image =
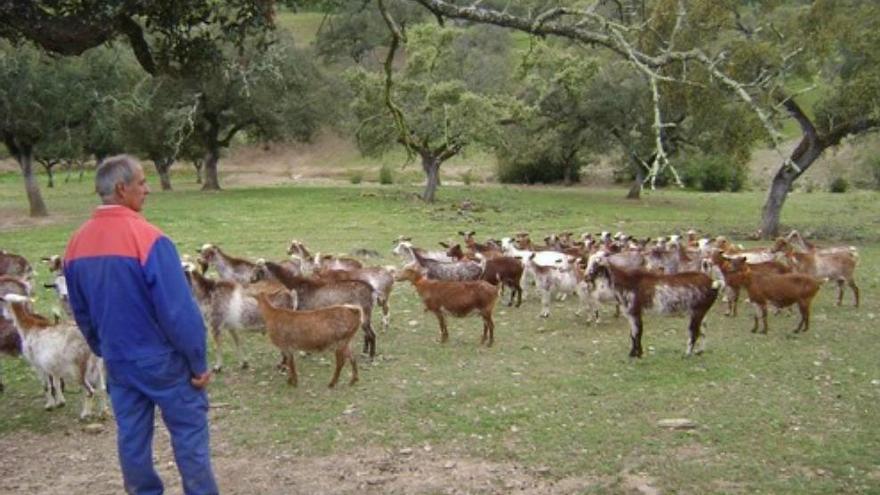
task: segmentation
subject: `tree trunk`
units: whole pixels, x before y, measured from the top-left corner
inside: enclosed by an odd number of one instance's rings
[[[435,199],[435,193],[437,188],[440,184],[439,171],[440,166],[442,163],[438,157],[431,154],[422,154],[422,166],[427,178],[425,189],[422,196],[422,200],[428,203],[433,203]]]
[[[202,190],[220,190],[218,174],[218,164],[220,156],[220,149],[216,146],[210,147],[206,156],[204,166],[203,165],[204,178]]]
[[[780,219],[782,208],[792,187],[795,180],[799,177],[819,158],[826,147],[817,139],[809,139],[805,136],[793,153],[790,158],[801,171],[799,172],[787,164],[783,164],[776,173],[771,183],[765,203],[762,209],[761,237],[765,239],[772,239],[779,235]]]
[[[201,159],[195,159],[191,162],[196,170],[196,184],[202,184],[203,171],[203,167],[204,163]]]
[[[33,157],[32,146],[25,145],[19,147],[13,153],[17,162],[19,163],[25,183],[25,187],[29,203],[31,217],[43,217],[48,216],[48,211],[42,196],[33,168]]]
[[[48,188],[54,188],[54,175],[53,170],[54,164],[52,164],[44,167],[46,170],[48,178],[47,185]]]
[[[161,158],[159,159],[154,159],[154,164],[160,179],[161,190],[166,191],[171,191],[172,187],[169,170],[175,160],[171,158]]]
[[[645,176],[645,172],[643,168],[639,163],[635,163],[635,178],[626,196],[626,199],[640,200],[640,194],[642,189]]]
[[[841,122],[820,134],[809,118],[793,99],[785,99],[782,103],[791,115],[800,125],[803,137],[791,155],[790,160],[797,167],[793,167],[787,162],[782,164],[771,184],[765,204],[762,210],[761,236],[765,239],[771,239],[779,234],[779,221],[782,207],[795,180],[806,172],[809,167],[816,161],[827,148],[838,145],[845,136],[864,133],[880,127],[880,119],[867,117],[858,120]]]

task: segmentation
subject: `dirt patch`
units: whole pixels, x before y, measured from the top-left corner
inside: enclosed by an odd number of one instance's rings
[[[533,469],[513,463],[501,463],[459,456],[418,448],[393,451],[379,448],[366,448],[358,451],[319,457],[304,457],[280,451],[256,451],[232,446],[214,421],[212,445],[214,467],[221,492],[227,494],[474,494],[559,494],[580,493],[607,483],[595,476],[555,479],[549,468]],[[115,426],[110,419],[99,434],[87,433],[78,424],[65,431],[46,436],[22,432],[0,438],[0,447],[4,460],[0,465],[0,479],[4,480],[0,494],[32,493],[66,495],[82,494],[107,495],[120,493],[122,482],[116,455]],[[181,493],[180,483],[169,445],[167,432],[161,424],[157,429],[154,444],[154,461],[169,493]]]

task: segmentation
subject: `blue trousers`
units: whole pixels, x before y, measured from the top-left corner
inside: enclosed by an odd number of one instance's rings
[[[107,384],[118,429],[117,438],[119,458],[125,486],[125,492],[132,495],[162,495],[164,487],[153,465],[152,448],[155,409],[157,405],[165,424],[170,433],[173,451],[186,495],[210,495],[219,493],[211,466],[207,415],[208,403],[206,392],[190,385],[190,374],[183,358],[175,352],[133,361],[106,360]]]

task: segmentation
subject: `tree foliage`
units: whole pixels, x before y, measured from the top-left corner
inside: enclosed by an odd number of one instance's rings
[[[246,41],[261,40],[273,28],[274,2],[266,0],[231,0],[220,2],[209,0],[173,0],[108,2],[100,0],[37,0],[33,1],[0,1],[0,37],[16,42],[27,40],[36,44],[48,52],[64,55],[79,55],[88,50],[118,39],[125,39],[142,68],[151,74],[166,73],[181,74],[195,68],[219,63],[223,58],[223,47],[228,44],[242,46]]]
[[[499,141],[497,121],[507,112],[505,98],[500,96],[510,69],[508,48],[509,42],[496,42],[493,37],[505,35],[496,30],[489,33],[425,23],[410,27],[406,32],[405,65],[392,74],[389,60],[386,74],[360,65],[348,71],[348,81],[354,93],[352,111],[358,123],[355,134],[359,148],[367,155],[381,155],[395,146],[403,145],[408,152],[419,156],[428,181],[422,199],[431,202],[439,182],[439,167],[445,161],[461,152],[463,148],[474,143],[490,143]]]

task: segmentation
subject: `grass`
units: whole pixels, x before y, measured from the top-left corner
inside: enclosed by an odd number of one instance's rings
[[[534,294],[518,309],[498,306],[495,347],[479,347],[479,319],[450,320],[450,343],[439,345],[436,319],[424,313],[410,285],[397,285],[392,296],[392,327],[378,334],[379,357],[371,364],[361,359],[361,383],[328,391],[332,355],[299,357],[300,388],[290,389],[273,369],[278,356],[261,334],[248,334],[245,339],[251,370],[234,370],[235,356],[227,343],[224,356],[227,368],[211,387],[212,401],[227,404],[214,420],[245,456],[249,449],[307,456],[351,452],[363,447],[418,448],[428,444],[437,452],[515,461],[532,467],[550,466],[553,478],[592,475],[612,480],[606,489],[619,493],[622,473],[644,473],[668,493],[867,493],[880,491],[880,420],[875,412],[880,393],[880,363],[876,356],[880,244],[877,192],[792,194],[782,218],[785,224],[858,245],[862,258],[857,279],[863,292],[862,308],[833,306],[835,292],[826,286],[817,298],[811,332],[795,337],[790,334],[796,320],[784,315],[771,317],[769,336],[749,334],[749,309],[736,319],[724,318],[716,307],[710,315],[707,353],[684,359],[685,319],[646,316],[646,358],[636,361],[628,359],[628,329],[606,311],[603,323],[591,327],[574,314],[575,302],[554,303],[550,319],[540,319]],[[376,263],[396,263],[389,253],[392,238],[405,233],[427,248],[463,229],[476,230],[480,239],[526,229],[532,232],[622,230],[644,237],[693,228],[735,236],[754,230],[764,193],[710,194],[674,191],[647,192],[641,202],[625,201],[622,190],[564,189],[491,186],[441,187],[436,205],[419,203],[415,186],[272,187],[203,193],[181,176],[173,193],[154,192],[148,199],[146,216],[174,239],[183,253],[212,241],[235,255],[280,259],[290,238],[299,238],[315,251],[344,253],[356,247],[375,249],[386,257]],[[34,259],[61,251],[72,230],[89,214],[93,200],[88,179],[43,191],[52,214],[51,220],[18,227],[15,222],[0,231],[0,247]],[[23,360],[2,360],[7,390],[0,401],[0,436],[27,431],[48,434],[75,420],[78,405],[49,414],[42,411],[39,385]],[[20,178],[0,174],[0,216],[16,219],[26,214]],[[659,418],[691,418],[700,426],[689,433],[657,428]],[[50,294],[41,292],[37,306],[45,312],[52,303]],[[474,207],[459,209],[467,199]]]

